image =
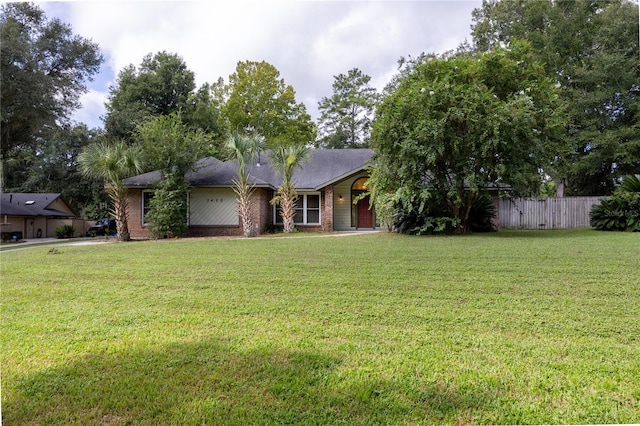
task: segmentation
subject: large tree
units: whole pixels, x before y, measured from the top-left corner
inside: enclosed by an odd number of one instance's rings
[[[168,115],[161,115],[148,119],[137,127],[135,137],[137,143],[141,149],[143,161],[149,170],[160,170],[162,177],[154,191],[147,220],[151,223],[150,229],[156,238],[176,237],[183,236],[187,229],[187,199],[188,185],[185,179],[185,174],[194,168],[198,159],[206,155],[212,155],[212,141],[208,134],[200,130],[189,129],[182,121],[179,113],[173,113]]]
[[[317,130],[303,103],[296,102],[293,86],[287,85],[277,69],[272,65],[266,62],[245,61],[238,63],[235,71],[229,78],[229,83],[227,88],[229,96],[224,109],[230,128],[234,131],[255,132],[263,136],[268,147],[274,147],[280,145],[296,145],[312,143],[315,139]]]
[[[224,138],[228,133],[228,122],[222,112],[223,107],[226,101],[226,90],[223,79],[219,78],[216,82],[211,84],[205,83],[196,91],[191,94],[187,101],[187,107],[181,109],[181,118],[184,124],[191,130],[202,131],[208,134],[217,144],[218,148],[222,147],[224,143]]]
[[[469,213],[473,205],[490,186],[507,184],[522,192],[539,184],[539,170],[549,166],[558,151],[558,133],[564,126],[561,104],[551,81],[546,77],[543,69],[533,58],[528,43],[514,43],[510,49],[497,49],[488,54],[473,56],[424,56],[412,63],[397,81],[396,88],[379,104],[372,134],[372,145],[376,154],[369,186],[374,188],[374,193],[394,194],[401,207],[422,209],[429,204],[439,204],[457,233],[467,232],[469,224]]]
[[[103,58],[96,43],[73,34],[71,27],[57,19],[48,20],[43,11],[35,4],[18,2],[2,4],[0,19],[0,77],[1,139],[0,164],[18,158],[35,157],[40,150],[42,143],[50,138],[52,130],[69,124],[71,113],[78,108],[80,96],[87,91],[86,83],[98,72]],[[16,187],[20,183],[10,178],[5,182],[8,188]],[[0,179],[0,190],[4,187],[4,170]],[[32,165],[27,162],[24,166],[28,169]]]
[[[317,142],[318,146],[325,148],[346,148],[369,147],[370,129],[378,96],[376,89],[369,84],[372,78],[357,68],[349,70],[347,74],[341,74],[334,76],[333,93],[332,97],[323,97],[318,104],[320,113],[319,126],[321,136]]]
[[[640,68],[638,64],[639,50],[638,3],[624,0],[598,1],[561,1],[543,0],[526,2],[514,0],[487,0],[473,14],[474,24],[473,29],[474,51],[485,52],[497,46],[507,46],[515,40],[524,39],[532,43],[538,60],[545,64],[547,75],[554,80],[561,89],[561,95],[568,105],[569,124],[565,138],[565,149],[557,159],[555,168],[549,171],[559,180],[566,179],[566,189],[569,194],[603,195],[611,193],[622,176],[640,172]]]
[[[108,101],[106,105],[105,129],[112,138],[120,138],[131,142],[136,127],[150,117],[165,115],[187,109],[187,102],[195,89],[194,75],[180,56],[162,51],[154,55],[149,54],[144,57],[138,69],[132,63],[119,72],[115,86],[110,87]]]
[[[138,173],[142,170],[141,151],[138,146],[129,146],[123,141],[118,141],[114,143],[110,143],[103,140],[86,147],[79,156],[79,161],[82,173],[88,177],[97,179],[103,182],[107,193],[113,204],[113,214],[116,220],[118,240],[123,241],[131,240],[128,225],[127,191],[123,184],[123,180]]]

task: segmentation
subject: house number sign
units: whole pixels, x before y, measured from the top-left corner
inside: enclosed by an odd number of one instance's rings
[[[212,199],[207,199],[206,202],[211,203],[221,203],[225,200],[222,198],[210,198]]]

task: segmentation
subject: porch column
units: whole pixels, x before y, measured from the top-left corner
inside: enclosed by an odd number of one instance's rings
[[[322,230],[326,232],[332,232],[333,230],[333,185],[328,185],[330,186],[325,187],[323,192],[324,194],[323,201],[324,205],[322,211],[322,217],[321,222],[322,226]]]

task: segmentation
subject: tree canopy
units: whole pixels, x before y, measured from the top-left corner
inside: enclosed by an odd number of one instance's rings
[[[229,78],[227,89],[229,95],[225,105],[224,110],[230,129],[234,131],[255,132],[264,137],[267,147],[274,147],[280,145],[290,146],[310,143],[315,140],[317,130],[303,103],[296,102],[293,86],[287,85],[277,69],[272,65],[266,62],[243,61],[238,63],[235,71]]]
[[[511,185],[515,190],[525,191],[539,184],[539,170],[549,166],[558,152],[559,134],[564,125],[561,102],[551,80],[546,77],[543,69],[534,59],[528,43],[514,43],[510,49],[495,49],[487,54],[452,56],[426,55],[411,63],[398,80],[396,88],[385,97],[379,106],[372,134],[372,146],[376,153],[370,183],[376,193],[394,193],[398,203],[404,207],[422,210],[431,202],[443,206],[445,216],[451,218],[457,233],[467,232],[469,211],[483,192],[495,185]]]
[[[150,117],[170,114],[187,108],[187,101],[195,88],[194,73],[188,69],[182,58],[175,54],[168,53],[163,51],[153,55],[149,54],[144,57],[139,68],[131,64],[119,72],[115,86],[110,87],[108,101],[106,105],[105,129],[112,138],[131,140],[136,127]]]
[[[349,70],[347,74],[341,74],[334,76],[333,93],[332,97],[323,97],[318,106],[320,112],[319,125],[321,136],[317,144],[324,148],[352,148],[369,147],[370,129],[378,96],[376,89],[369,84],[372,78],[357,68]]]
[[[70,114],[79,107],[79,97],[87,91],[86,81],[90,81],[99,70],[103,58],[96,44],[73,33],[71,27],[57,19],[48,20],[43,11],[33,3],[6,3],[1,6],[0,25],[1,46],[0,53],[1,163],[3,167],[0,188],[4,187],[5,161],[16,160],[26,162],[27,168],[40,151],[40,143],[48,138],[51,132],[61,127],[70,125]],[[18,183],[11,179],[6,182],[8,188],[15,187]]]
[[[179,113],[170,113],[172,114],[152,117],[137,126],[134,136],[134,140],[142,149],[144,163],[148,170],[160,170],[165,176],[174,175],[181,179],[185,174],[193,168],[196,161],[204,156],[214,154],[210,135],[202,131],[189,129],[183,122]]]
[[[637,3],[625,0],[597,1],[557,1],[545,0],[524,2],[515,0],[489,0],[473,12],[474,25],[473,29],[474,51],[485,52],[499,46],[507,46],[516,40],[527,40],[532,44],[537,59],[545,65],[547,75],[561,87],[561,96],[568,106],[569,123],[565,137],[565,148],[556,161],[554,170],[548,170],[557,180],[566,179],[566,192],[575,195],[602,195],[611,193],[622,176],[640,172],[640,88],[638,7]]]

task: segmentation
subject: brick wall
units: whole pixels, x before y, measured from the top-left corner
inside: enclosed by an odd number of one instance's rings
[[[128,219],[127,221],[131,239],[149,239],[152,237],[150,232],[146,228],[142,226],[142,189],[127,189],[127,205]]]
[[[138,189],[129,189],[127,194],[128,210],[128,222],[130,234],[132,239],[148,239],[153,238],[151,234],[142,224],[142,190]],[[258,223],[258,234],[263,234],[273,223],[273,208],[269,202],[273,195],[273,191],[263,188],[257,188],[254,194],[254,205],[253,210],[255,223]],[[231,226],[189,226],[188,235],[190,237],[225,236],[239,236],[243,235],[242,229],[240,225],[233,225]]]
[[[242,236],[242,228],[238,225],[236,226],[189,226],[188,231],[188,237],[201,237],[224,236]]]
[[[263,188],[258,188],[254,193],[253,198],[254,196],[253,213],[254,223],[258,224],[258,229],[257,231],[258,235],[265,233],[267,229],[273,225],[273,208],[269,201],[273,198],[273,191]]]

